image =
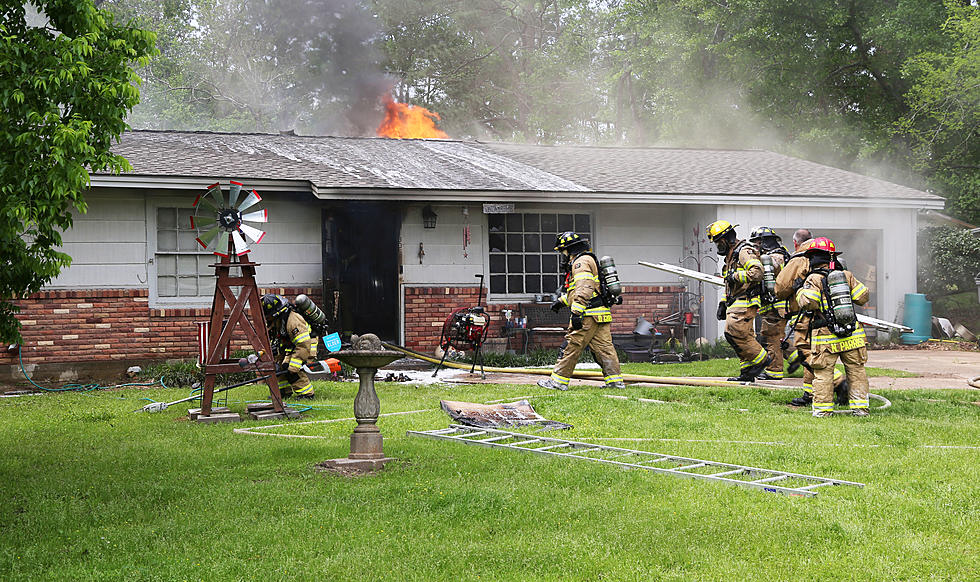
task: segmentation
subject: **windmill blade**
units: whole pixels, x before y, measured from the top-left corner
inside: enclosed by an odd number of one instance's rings
[[[261,199],[261,198],[254,189],[248,195],[237,208],[238,212],[242,212],[258,203]]]
[[[242,223],[239,227],[239,231],[254,243],[259,243],[266,233],[263,231],[258,229]]]
[[[250,251],[246,242],[242,236],[238,231],[232,231],[231,234],[234,245],[236,255],[240,256],[250,252]]]
[[[214,226],[214,227],[200,234],[200,235],[196,240],[203,248],[207,249],[209,246],[219,234],[221,231],[218,226]]]
[[[243,221],[256,222],[261,222],[263,223],[268,222],[268,216],[267,209],[261,210],[245,214],[241,217]]]
[[[196,216],[190,215],[190,223],[191,229],[206,229],[210,228],[216,224],[216,218],[212,216]]]
[[[228,198],[228,208],[235,208],[241,190],[243,186],[243,184],[234,181],[230,181],[230,186]]]
[[[215,183],[208,187],[207,191],[198,195],[193,204],[193,207],[197,208],[199,204],[203,204],[203,206],[212,211],[216,212],[219,210],[221,201],[220,198],[220,183]]]
[[[227,253],[230,234],[228,231],[224,231],[222,230],[218,239],[217,245],[215,247],[213,254],[225,257],[229,256]]]

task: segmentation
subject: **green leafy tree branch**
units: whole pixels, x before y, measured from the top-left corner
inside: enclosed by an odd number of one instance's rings
[[[92,0],[1,0],[0,5],[0,252],[4,268],[0,270],[0,339],[6,342],[21,342],[13,299],[36,292],[72,262],[70,257],[59,250],[63,232],[72,226],[72,211],[86,212],[83,193],[89,184],[89,171],[122,171],[130,169],[125,159],[110,152],[111,145],[126,128],[125,116],[139,100],[138,78],[131,67],[154,53],[155,34],[131,26],[115,24],[110,13],[98,9]],[[27,6],[35,7],[41,16],[30,21]]]

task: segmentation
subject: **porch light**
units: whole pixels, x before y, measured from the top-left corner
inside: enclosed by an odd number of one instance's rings
[[[437,215],[432,208],[431,205],[426,205],[422,210],[423,225],[425,229],[435,229],[437,220]]]

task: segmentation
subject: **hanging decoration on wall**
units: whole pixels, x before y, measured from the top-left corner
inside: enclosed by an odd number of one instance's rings
[[[468,207],[464,205],[462,212],[464,219],[464,224],[462,238],[462,243],[463,257],[468,258],[468,246],[471,241],[471,232],[469,224],[469,214]]]

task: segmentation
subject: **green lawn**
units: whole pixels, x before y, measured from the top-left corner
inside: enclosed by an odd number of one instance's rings
[[[377,475],[355,478],[314,472],[316,462],[346,455],[353,422],[294,424],[270,432],[321,437],[305,439],[233,434],[232,428],[264,424],[200,425],[185,420],[186,405],[155,414],[132,413],[150,398],[166,401],[186,395],[186,390],[169,389],[50,394],[0,400],[0,496],[0,579],[5,580],[461,580],[671,580],[976,579],[980,560],[980,477],[977,394],[966,391],[888,391],[892,406],[863,420],[844,415],[819,420],[786,405],[794,392],[756,389],[628,388],[622,394],[668,401],[669,405],[603,398],[600,390],[580,387],[531,399],[541,414],[576,426],[551,435],[700,458],[813,474],[866,483],[866,488],[821,488],[818,498],[791,497],[591,463],[407,437],[404,432],[447,426],[448,419],[438,408],[440,398],[480,402],[543,393],[533,386],[416,386],[381,383],[382,412],[430,410],[380,419],[387,454],[398,459]],[[303,421],[349,417],[356,383],[330,383],[317,385],[318,399]],[[232,408],[263,395],[260,387],[232,390]]]
[[[738,376],[739,363],[735,358],[720,358],[702,361],[678,363],[655,364],[649,363],[622,363],[623,373],[659,376],[712,377]],[[916,374],[899,370],[886,368],[865,367],[869,377],[881,376],[894,377],[916,377]],[[804,369],[800,368],[788,377],[802,377]],[[838,365],[839,369],[843,370],[843,366]]]

